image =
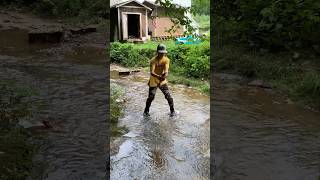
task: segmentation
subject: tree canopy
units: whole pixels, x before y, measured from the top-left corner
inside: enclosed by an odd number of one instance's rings
[[[229,1],[225,0],[216,0],[212,7],[214,25],[214,29],[217,34],[222,32],[226,35],[224,38],[239,40],[252,46],[265,47],[272,49],[279,50],[285,48],[295,48],[310,47],[319,48],[320,30],[320,1],[316,0],[257,0],[247,1],[233,0]]]
[[[194,14],[203,15],[210,15],[210,0],[192,0],[192,3],[191,10]]]

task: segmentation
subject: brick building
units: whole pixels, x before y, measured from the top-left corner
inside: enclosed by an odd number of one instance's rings
[[[151,38],[155,38],[173,36],[182,36],[185,30],[183,26],[176,27],[174,32],[169,33],[168,31],[174,24],[169,17],[165,16],[165,9],[151,0],[147,1],[137,0],[111,0],[110,3],[111,7],[110,12],[111,10],[112,17],[110,21],[111,33],[111,41],[117,41],[115,40],[126,41],[144,41]],[[191,7],[191,0],[173,0],[173,3],[175,3],[177,8],[182,7]]]

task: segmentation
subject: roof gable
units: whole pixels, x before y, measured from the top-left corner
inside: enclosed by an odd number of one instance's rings
[[[123,1],[124,2],[119,1],[121,2],[114,0],[112,1],[110,1],[111,8],[112,7],[119,8],[119,7],[127,5],[131,6],[135,4],[141,7],[145,8],[149,10],[153,10],[152,9],[145,5],[135,0]]]
[[[172,3],[178,6],[183,7],[187,7],[185,8],[191,7],[191,0],[172,0]],[[144,4],[148,4],[150,7],[150,5],[154,7],[159,6],[160,6],[159,3],[155,3],[156,0],[144,0]]]

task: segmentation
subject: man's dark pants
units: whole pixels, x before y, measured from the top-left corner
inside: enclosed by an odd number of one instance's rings
[[[161,90],[165,97],[168,102],[168,103],[170,107],[170,111],[173,112],[174,112],[174,106],[173,99],[170,94],[169,89],[167,84],[166,84],[159,86],[160,91]],[[154,99],[156,93],[157,87],[149,87],[149,93],[146,103],[146,107],[144,112],[147,113],[149,112],[149,107],[150,109],[151,104]]]

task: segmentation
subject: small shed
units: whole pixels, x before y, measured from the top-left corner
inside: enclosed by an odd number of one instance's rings
[[[145,41],[148,36],[148,14],[152,9],[142,3],[135,0],[128,1],[123,1],[125,2],[117,1],[111,1],[111,7],[110,12],[112,15],[110,20],[111,36],[111,41],[117,41],[115,40],[124,41]]]

